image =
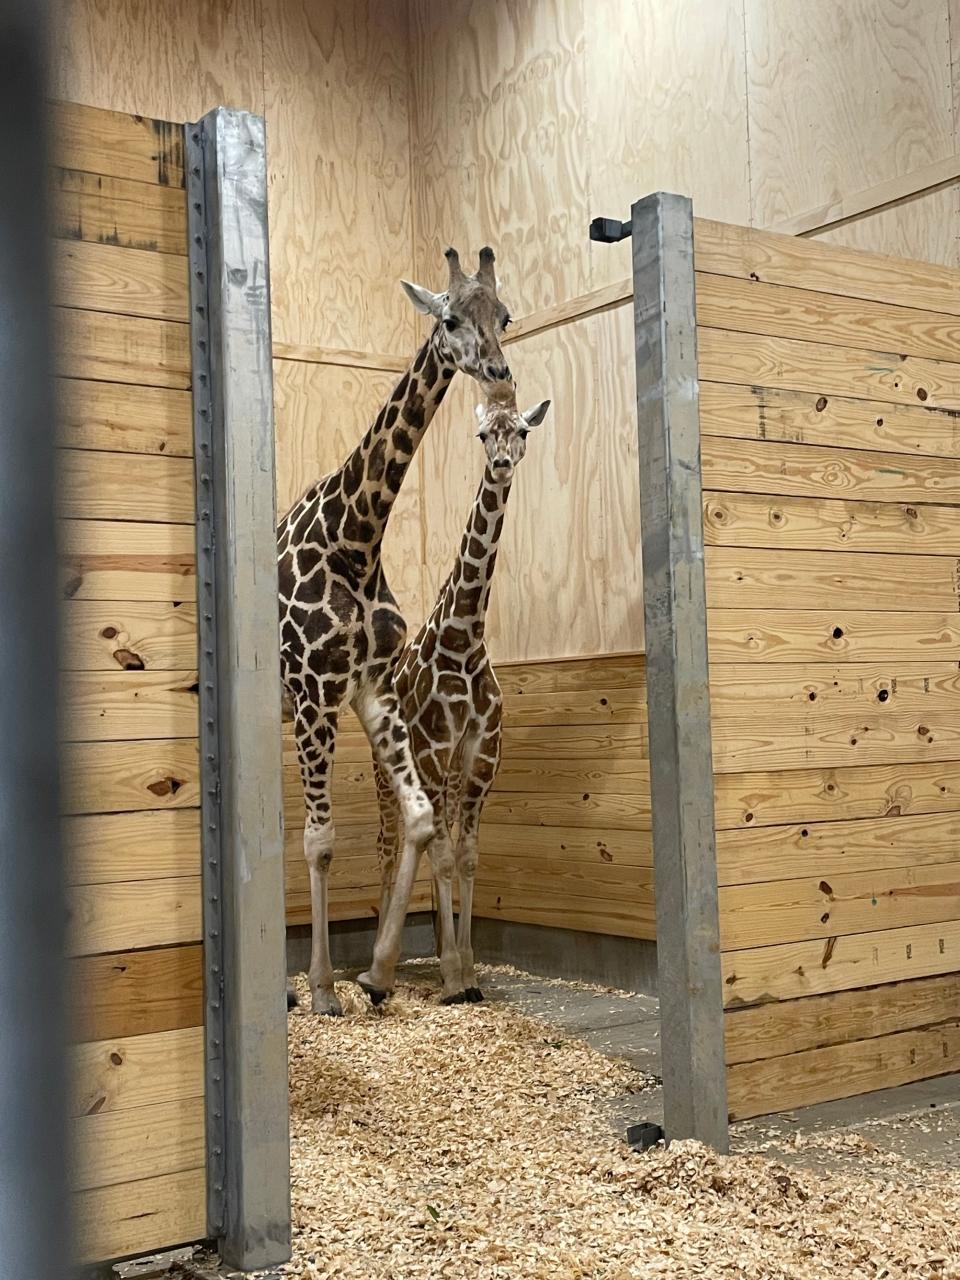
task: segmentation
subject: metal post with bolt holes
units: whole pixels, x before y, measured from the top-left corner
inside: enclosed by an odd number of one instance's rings
[[[707,643],[696,329],[693,212],[689,198],[659,192],[633,204],[629,223],[597,218],[591,228],[591,238],[607,242],[632,237],[643,578],[662,1063],[664,1126],[667,1139],[696,1138],[723,1152],[729,1148]]]
[[[0,133],[0,165],[9,178],[0,194],[0,586],[6,606],[0,613],[0,1260],[0,1274],[37,1280],[65,1280],[69,1267],[69,1220],[66,1161],[66,912],[59,824],[57,709],[58,627],[55,497],[55,423],[50,326],[46,80],[47,5],[39,0],[0,0],[0,113],[8,124]]]
[[[267,178],[264,121],[246,112],[217,108],[186,129],[196,472],[204,919],[206,1006],[208,1229],[218,1240],[225,1264],[246,1271],[284,1262],[290,1255],[290,1196],[280,690],[274,439],[267,213]]]

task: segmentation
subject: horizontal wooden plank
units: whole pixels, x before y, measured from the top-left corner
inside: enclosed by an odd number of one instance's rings
[[[652,906],[612,900],[607,902],[592,899],[572,904],[568,896],[543,893],[532,895],[526,891],[516,892],[505,889],[492,890],[478,883],[475,894],[474,915],[478,917],[641,939],[653,939],[655,935],[655,921]]]
[[[61,612],[62,628],[61,665],[64,669],[85,671],[150,670],[172,670],[189,668],[197,663],[197,615],[194,603],[128,601],[124,602],[74,600],[63,601]]]
[[[701,270],[696,273],[696,312],[698,325],[748,334],[775,336],[871,350],[896,351],[916,356],[951,361],[960,361],[960,321],[957,314],[937,313],[900,304],[892,305],[844,295],[841,291],[832,293],[707,273]]]
[[[726,1077],[730,1119],[741,1119],[897,1086],[960,1070],[960,1022],[955,1020],[930,1028],[922,1028],[802,1052],[788,1056],[730,1066]]]
[[[492,791],[484,807],[484,820],[493,823],[527,826],[536,825],[575,828],[605,828],[632,831],[649,831],[651,827],[651,813],[649,795],[613,795],[593,792],[588,795],[558,795],[550,792],[504,793]]]
[[[96,520],[66,520],[61,522],[60,567],[63,599],[182,602],[196,600],[195,551],[195,531],[191,526],[170,524]]]
[[[203,1025],[203,948],[198,943],[180,946],[83,957],[72,960],[70,968],[71,1028],[73,1041],[81,1043],[144,1035]]]
[[[58,371],[61,376],[146,386],[186,389],[191,386],[191,368],[188,325],[178,322],[61,307],[57,309]]]
[[[68,881],[72,884],[93,886],[136,881],[174,880],[201,875],[200,814],[199,809],[171,809],[66,817],[62,823]]]
[[[830,873],[829,878],[816,876],[724,887],[719,890],[721,946],[727,950],[877,931],[960,919],[960,862],[957,858],[947,863],[876,870]],[[899,819],[907,825],[911,819]]]
[[[484,807],[484,819],[492,822],[508,824],[607,828],[629,830],[649,830],[651,823],[649,790],[632,794],[607,794],[603,792],[560,794],[553,792],[491,792]],[[376,831],[378,824],[378,809],[373,789],[361,791],[338,787],[335,782],[332,800],[335,826],[365,824]],[[284,796],[286,820],[296,826],[302,825],[304,811],[299,780],[288,771],[284,776]]]
[[[57,301],[63,306],[125,315],[186,322],[189,318],[187,257],[79,240],[59,240],[54,242],[53,266]]]
[[[160,1251],[206,1238],[206,1170],[203,1166],[193,1169],[75,1193],[72,1200],[74,1259],[80,1264],[90,1264],[139,1253]]]
[[[839,607],[834,610],[787,610],[711,609],[708,615],[709,652],[713,663],[755,661],[759,664],[772,663],[867,661],[893,662],[960,656],[960,616],[956,613],[907,613],[864,610],[852,611]]]
[[[124,1183],[143,1178],[195,1168],[205,1160],[203,1099],[198,1097],[154,1104],[127,1111],[106,1112],[74,1118],[71,1125],[72,1135],[71,1185],[77,1190]]]
[[[545,754],[557,760],[578,759],[588,755],[599,759],[613,757],[621,761],[642,762],[648,760],[648,741],[644,707],[635,703],[637,720],[631,723],[536,726],[522,725],[505,718],[502,740],[502,758],[508,761],[543,759]]]
[[[349,920],[377,921],[379,914],[380,892],[380,879],[378,875],[362,883],[341,884],[329,891],[328,912],[330,921]],[[287,884],[285,896],[287,924],[310,923],[312,918],[309,885],[306,875],[296,871]],[[408,911],[430,911],[433,905],[431,882],[428,871],[421,868],[421,874],[415,883],[408,906]]]
[[[68,948],[71,955],[84,955],[173,945],[198,941],[202,938],[202,890],[199,876],[179,878],[156,879],[74,886],[68,895],[69,939]]]
[[[477,875],[477,884],[482,883],[487,893],[498,893],[503,889],[528,894],[535,903],[543,892],[568,899],[572,907],[592,899],[615,900],[632,905],[641,904],[653,910],[654,898],[652,865],[642,867],[608,863],[598,859],[585,862],[532,857],[521,851],[510,856],[482,849]]]
[[[70,168],[55,168],[52,173],[53,191],[51,202],[52,233],[56,238],[151,251],[164,254],[183,255],[187,252],[186,198],[183,190],[124,178],[112,177]]]
[[[780,1057],[832,1044],[847,1043],[932,1025],[953,1018],[960,1007],[960,974],[954,973],[930,978],[810,997],[801,1001],[776,1002],[728,1011],[724,1018],[727,1065]]]
[[[191,457],[193,453],[192,403],[190,391],[64,378],[57,381],[59,443],[70,448]]]
[[[196,671],[163,672],[119,671],[115,672],[65,672],[62,679],[62,733],[65,741],[145,740],[196,736],[198,731],[199,685]]]
[[[914,405],[898,405],[861,399],[753,385],[745,386],[706,382],[700,385],[700,420],[702,436],[732,438],[833,447],[839,447],[929,457],[960,457],[960,413]]]
[[[649,796],[649,767],[646,760],[592,757],[551,759],[518,758],[509,752],[502,762],[494,787],[497,792],[513,792],[544,791],[562,794],[590,794],[594,793]]]
[[[901,306],[960,315],[960,270],[906,259],[900,259],[781,234],[697,218],[694,231],[696,263],[700,271],[773,284],[798,287]]]
[[[792,609],[841,607],[845,609],[902,612],[957,611],[959,596],[956,565],[948,557],[834,552],[815,552],[709,547],[705,551],[708,609],[721,608]]]
[[[752,708],[765,719],[775,703],[778,715],[782,707],[810,712],[840,703],[866,708],[876,703],[887,712],[897,705],[913,707],[919,712],[929,705],[953,705],[960,696],[960,664],[959,660],[927,658],[913,661],[903,659],[887,663],[875,662],[766,664],[710,663],[711,713],[716,716],[726,716]]]
[[[774,497],[750,494],[705,492],[702,499],[705,545],[809,551],[846,551],[854,553],[911,553],[954,557],[960,534],[960,507],[932,505],[843,501],[813,498]]]
[[[521,727],[565,727],[579,725],[604,728],[609,725],[643,725],[646,720],[646,694],[645,683],[638,686],[617,689],[546,692],[521,691],[503,694],[503,712],[505,731],[509,733]]]
[[[54,140],[54,159],[57,165],[98,174],[122,177],[163,186],[180,187],[184,185],[183,125],[67,102],[53,102],[51,106],[51,136]]]
[[[179,739],[115,742],[65,743],[61,749],[61,811],[66,814],[94,814],[163,809],[195,809],[200,803],[199,765],[199,746],[196,739]]]
[[[698,333],[698,375],[701,381],[768,386],[788,390],[815,392],[820,396],[838,395],[897,404],[920,404],[950,410],[960,409],[960,364],[937,361],[886,351],[869,351],[817,342],[756,335],[746,342],[742,334],[716,329],[699,328]]]
[[[855,763],[889,763],[928,759],[951,760],[960,756],[960,672],[956,662],[917,664],[898,663],[888,667],[871,664],[771,664],[769,668],[722,664],[711,667],[711,721],[715,770],[722,772],[759,768],[800,768],[810,765],[837,766]]]
[[[650,830],[627,830],[597,827],[588,828],[531,826],[496,823],[485,816],[480,829],[480,857],[482,862],[490,856],[526,857],[541,863],[557,864],[571,862],[585,866],[610,865],[632,868],[653,867],[652,834]]]
[[[807,996],[953,972],[960,970],[960,920],[902,928],[724,952],[722,961],[726,1007]]]
[[[890,817],[911,814],[951,813],[960,810],[960,766],[955,762],[925,762],[921,763],[827,769],[801,769],[782,772],[768,770],[720,775],[715,778],[715,822],[719,830],[761,826]]]
[[[762,882],[803,876],[829,880],[841,873],[867,873],[895,868],[914,867],[948,862],[960,854],[960,816],[956,813],[919,814],[840,821],[811,822],[746,830],[721,830],[717,832],[718,881],[721,886]]]
[[[189,458],[84,450],[61,449],[58,455],[59,512],[63,517],[123,521],[154,521],[195,525],[194,462]]]
[[[70,1115],[78,1116],[125,1110],[188,1098],[204,1097],[204,1029],[199,1026],[132,1037],[117,1037],[75,1046],[70,1050]]]
[[[960,501],[960,480],[955,459],[924,457],[864,449],[706,437],[701,446],[703,488],[741,494],[764,494],[811,498],[830,498],[898,504],[953,503]]]
[[[556,693],[591,690],[602,692],[613,689],[633,689],[645,687],[645,656],[637,653],[551,661],[497,664],[496,675],[504,694],[537,693]]]

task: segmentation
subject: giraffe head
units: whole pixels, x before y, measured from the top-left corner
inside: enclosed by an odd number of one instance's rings
[[[506,484],[512,480],[515,468],[525,455],[527,432],[544,420],[551,403],[548,399],[522,413],[517,409],[515,387],[511,382],[501,382],[488,388],[485,403],[476,405],[476,413],[479,426],[478,437],[484,445],[490,472],[496,481]]]
[[[470,375],[483,385],[510,379],[511,375],[500,345],[501,336],[510,320],[509,312],[498,296],[493,250],[487,247],[480,251],[478,272],[470,277],[463,272],[457,251],[451,247],[445,251],[449,273],[447,289],[441,293],[434,293],[419,285],[402,280],[402,286],[416,309],[437,320],[437,339],[443,354],[447,354],[459,370]]]

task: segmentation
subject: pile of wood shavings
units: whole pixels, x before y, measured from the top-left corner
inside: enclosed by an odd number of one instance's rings
[[[331,1021],[295,1011],[290,1017],[294,1260],[279,1273],[311,1280],[443,1280],[630,1280],[634,1277],[742,1277],[746,1280],[960,1276],[960,1177],[932,1174],[927,1188],[785,1167],[759,1154],[722,1158],[696,1144],[682,1143],[641,1156],[632,1153],[612,1134],[597,1104],[645,1084],[640,1073],[502,1004],[442,1008],[424,988],[402,987],[383,1013],[375,1012],[352,984],[337,984],[347,1017]]]

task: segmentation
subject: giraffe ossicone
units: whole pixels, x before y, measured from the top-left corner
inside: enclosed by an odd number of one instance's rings
[[[407,725],[417,773],[432,807],[432,834],[427,846],[437,890],[440,924],[440,964],[444,1003],[476,1002],[483,998],[476,979],[471,933],[473,892],[478,858],[478,833],[483,807],[499,767],[502,723],[502,696],[485,641],[485,621],[507,503],[516,467],[525,455],[528,431],[542,422],[551,402],[545,401],[523,414],[517,410],[514,384],[505,381],[487,388],[485,403],[477,407],[478,431],[486,456],[483,475],[452,571],[441,589],[432,612],[401,658],[394,681],[401,712]],[[392,988],[402,926],[409,904],[408,882],[395,879],[403,818],[393,790],[377,768],[377,788],[381,817],[378,851],[381,868],[380,924],[372,969],[358,978],[376,1002]],[[454,928],[453,881],[456,874],[459,890],[459,920]]]
[[[309,977],[314,1012],[336,1015],[342,1012],[334,991],[329,942],[329,868],[336,844],[331,803],[332,768],[341,706],[352,705],[369,739],[376,764],[404,819],[404,838],[396,883],[412,886],[419,853],[433,832],[433,809],[418,777],[394,687],[394,671],[406,640],[406,625],[384,575],[381,552],[390,513],[412,459],[457,370],[468,373],[485,387],[510,376],[499,341],[510,315],[496,292],[492,250],[482,251],[476,275],[465,275],[455,250],[447,251],[448,285],[442,294],[406,282],[404,288],[417,308],[436,319],[433,329],[361,441],[339,469],[313,484],[278,524],[281,674],[286,700],[292,708],[306,805],[304,852],[310,875],[313,936]]]

